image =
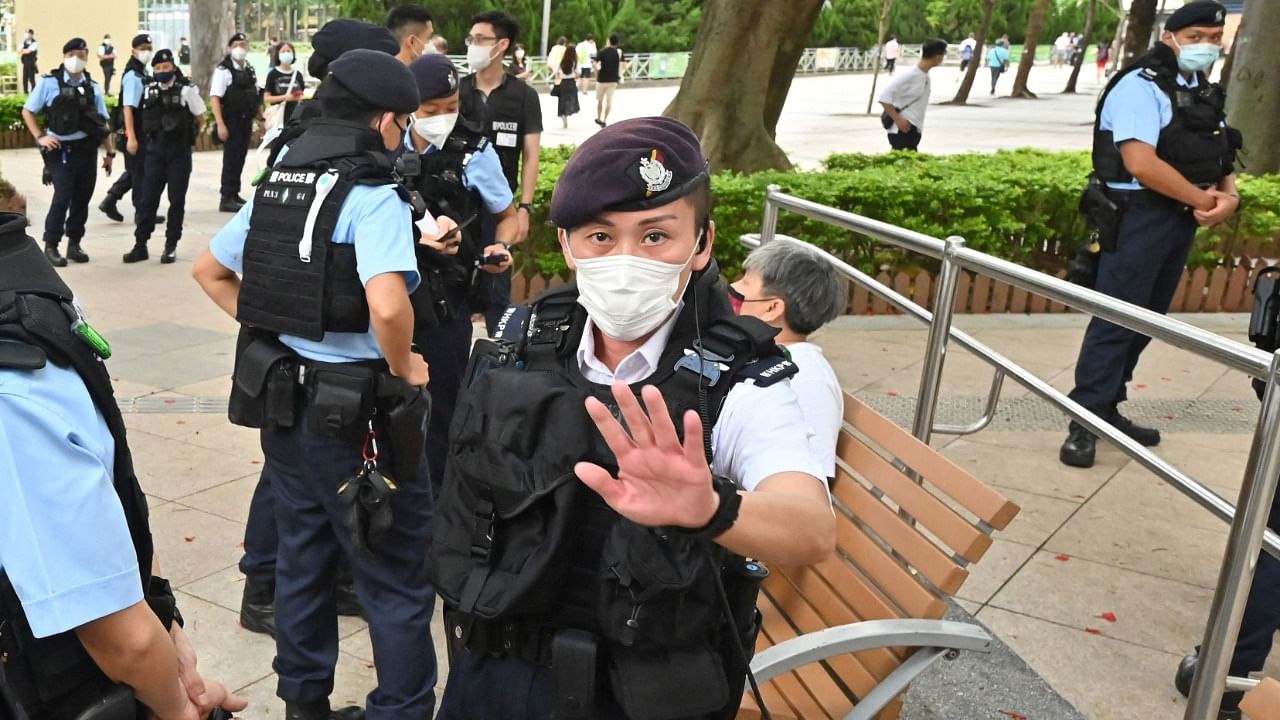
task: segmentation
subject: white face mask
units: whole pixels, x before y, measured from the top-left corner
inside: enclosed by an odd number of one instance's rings
[[[149,63],[151,59],[152,55],[152,50],[143,50],[138,52],[136,56],[139,62],[145,65]]]
[[[472,71],[480,72],[490,65],[493,59],[492,54],[493,48],[489,46],[472,45],[467,48],[467,59],[468,65]]]
[[[288,52],[284,52],[279,54],[279,60],[280,64],[286,65],[290,65],[294,61],[294,57],[293,53]]]
[[[64,58],[63,66],[66,71],[72,74],[78,74],[84,70],[86,66],[86,60],[77,56],[71,56]]]
[[[243,62],[247,56],[247,49],[242,47],[235,47],[230,51],[230,55],[233,60],[237,62]]]
[[[618,340],[629,341],[639,338],[656,329],[668,320],[678,305],[676,298],[683,293],[681,274],[697,251],[697,243],[685,263],[673,264],[651,259],[622,254],[586,259],[574,258],[579,296],[577,302],[586,309],[591,319],[605,335]]]
[[[413,131],[421,138],[425,140],[431,145],[440,148],[449,136],[455,126],[459,113],[448,113],[440,115],[413,119]]]

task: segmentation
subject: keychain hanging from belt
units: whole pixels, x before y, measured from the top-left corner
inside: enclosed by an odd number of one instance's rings
[[[384,539],[392,524],[391,498],[399,491],[396,481],[382,473],[378,464],[380,455],[373,420],[369,419],[367,435],[362,447],[362,463],[358,472],[339,486],[338,491],[339,498],[346,508],[344,523],[352,534],[352,543],[362,555],[371,556]]]

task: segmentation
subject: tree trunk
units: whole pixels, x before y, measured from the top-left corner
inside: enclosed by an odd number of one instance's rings
[[[777,123],[805,44],[822,7],[824,0],[795,0],[785,3],[768,0],[705,0],[694,51],[678,92],[663,114],[683,121],[697,133],[713,169],[752,172],[767,169],[790,169],[791,163],[774,141]]]
[[[214,67],[224,57],[226,40],[235,32],[235,13],[232,0],[198,0],[190,5],[191,44],[192,56],[192,78],[207,100],[210,80]]]
[[[1064,94],[1074,94],[1077,90],[1077,82],[1091,39],[1097,4],[1097,0],[1090,0],[1086,10],[1085,26],[1080,41],[1081,47],[1073,67],[1068,83],[1064,90]]]
[[[1230,88],[1227,101],[1228,122],[1243,133],[1247,171],[1252,175],[1280,172],[1280,93],[1280,45],[1275,39],[1280,30],[1280,4],[1269,0],[1249,0],[1232,48],[1232,66]]]
[[[1011,96],[1033,99],[1038,97],[1028,89],[1028,78],[1034,62],[1038,39],[1046,23],[1049,6],[1049,0],[1036,0],[1036,4],[1032,8],[1026,28],[1024,46],[1019,62]]]
[[[984,8],[984,14],[979,31],[976,36],[976,42],[972,58],[959,88],[951,104],[962,105],[966,103],[978,70],[983,64],[985,45],[992,21],[994,10],[998,0],[983,0]]]
[[[1124,42],[1121,69],[1126,68],[1146,53],[1150,46],[1157,10],[1157,0],[1133,0],[1130,10],[1127,30]]]
[[[873,71],[873,81],[867,105],[867,113],[871,114],[875,100],[879,74],[884,62],[883,51],[887,29],[887,20],[894,0],[883,0],[881,13],[879,17],[878,26],[877,46],[881,55],[877,56]]]

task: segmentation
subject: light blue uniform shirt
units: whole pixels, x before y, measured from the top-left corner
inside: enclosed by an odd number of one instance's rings
[[[44,76],[22,106],[27,110],[33,113],[41,113],[59,96],[59,85],[56,78],[49,76]],[[108,116],[102,91],[98,83],[94,81],[92,85],[97,111],[105,120]],[[84,131],[78,131],[70,134],[64,135],[48,132],[50,136],[62,141],[70,141],[79,140],[88,136]],[[74,86],[84,85],[84,77],[83,73],[78,82],[72,82],[70,74],[64,71],[62,76],[66,82]]]
[[[78,374],[49,362],[43,369],[32,371],[0,368],[0,565],[14,586],[35,637],[60,633],[134,605],[143,598],[135,551],[120,501],[113,487],[114,440]]]
[[[1111,131],[1117,149],[1123,141],[1136,140],[1157,147],[1160,132],[1172,121],[1172,104],[1168,96],[1156,83],[1141,77],[1141,71],[1133,71],[1121,78],[1112,89],[1104,102],[1099,122],[1099,129]],[[1144,186],[1134,181],[1129,183],[1108,182],[1108,188],[1124,190],[1138,190]],[[1180,72],[1177,76],[1177,83],[1184,87],[1193,88],[1199,85],[1195,75],[1189,83]]]
[[[124,105],[135,108],[139,108],[144,88],[142,78],[135,71],[126,71],[123,76],[120,100]]]
[[[492,214],[500,213],[513,203],[514,196],[502,170],[501,162],[494,149],[492,143],[486,143],[484,149],[472,156],[463,175],[463,184],[466,189],[479,193],[487,211]],[[414,151],[410,133],[412,133],[412,122],[406,130],[405,146],[408,151]],[[439,151],[438,147],[429,144],[426,153],[429,155]]]
[[[412,212],[391,186],[375,186],[355,185],[344,202],[337,220],[332,241],[336,243],[354,243],[359,279],[365,286],[375,276],[390,272],[403,273],[409,292],[415,290],[420,281],[412,231]],[[282,342],[303,357],[321,362],[337,363],[381,359],[384,355],[371,327],[366,333],[326,333],[319,342],[287,335],[279,336]],[[244,248],[254,205],[252,197],[211,241],[209,250],[221,265],[238,274],[243,274]]]

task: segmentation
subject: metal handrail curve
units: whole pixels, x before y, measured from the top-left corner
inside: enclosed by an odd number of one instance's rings
[[[1260,549],[1280,558],[1280,540],[1266,525],[1280,476],[1280,350],[1272,355],[1149,310],[970,249],[961,237],[949,237],[945,241],[785,194],[775,184],[767,190],[759,243],[774,242],[780,208],[941,260],[932,313],[833,256],[823,253],[839,271],[874,293],[930,325],[912,433],[926,443],[932,433],[947,343],[952,338],[1085,426],[1090,431],[1111,441],[1121,450],[1206,509],[1232,523],[1204,635],[1184,720],[1210,720],[1217,716],[1219,698],[1227,684],[1228,668]],[[1267,384],[1237,503],[1235,507],[1034,375],[952,327],[957,280],[961,268],[988,275],[1020,289],[1035,293],[1264,380]]]

